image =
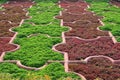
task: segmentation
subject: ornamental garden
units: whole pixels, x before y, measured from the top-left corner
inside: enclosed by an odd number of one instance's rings
[[[0,3],[0,80],[120,80],[120,23],[120,2],[117,0],[59,0],[2,0]]]

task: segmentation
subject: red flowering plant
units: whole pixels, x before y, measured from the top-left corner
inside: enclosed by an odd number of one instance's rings
[[[115,48],[119,45],[120,45],[120,44],[114,44],[111,38],[109,37],[101,37],[101,38],[93,40],[84,40],[76,38],[66,38],[66,44],[63,44],[56,46],[56,49],[63,52],[67,52],[69,55],[69,59],[72,60],[79,60],[84,59],[90,56],[101,55],[107,56],[112,58],[116,60],[120,59],[120,50],[119,48]]]
[[[110,61],[109,59],[101,57],[96,57],[98,58],[92,58],[88,60],[88,63],[73,63],[71,64],[70,62],[69,66],[69,70],[72,71],[76,72],[83,75],[87,80],[94,80],[98,79],[103,80],[116,80],[120,79],[120,67],[119,69],[120,65],[119,64],[115,64]]]

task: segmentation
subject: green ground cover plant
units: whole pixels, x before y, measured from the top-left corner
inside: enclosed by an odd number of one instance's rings
[[[66,78],[70,76],[72,79],[73,80],[81,80],[79,77],[74,74],[70,73],[66,73],[64,72],[64,68],[62,64],[58,63],[52,63],[43,69],[38,71],[30,71],[23,69],[22,69],[18,67],[14,64],[10,63],[1,63],[0,66],[0,72],[3,72],[1,73],[0,74],[0,80],[61,80],[65,78],[67,79],[64,80],[66,80],[68,79]],[[5,76],[6,75],[8,76]]]
[[[105,17],[101,20],[103,21],[105,25],[100,27],[101,30],[110,31],[111,31],[114,36],[116,37],[117,41],[120,41],[120,18],[119,20],[120,14],[120,8],[117,7],[109,3],[109,0],[86,0],[89,4],[90,2],[90,6],[89,10],[93,11],[98,15],[103,16]]]
[[[32,34],[46,34],[52,37],[60,37],[62,32],[66,30],[67,30],[67,28],[61,27],[60,26],[60,25],[53,24],[43,25],[31,25],[27,23],[25,23],[20,27],[15,29],[16,32],[20,32],[19,33],[18,37],[21,38],[26,37]]]
[[[18,37],[15,41],[15,43],[20,45],[21,46],[20,50],[18,50],[12,53],[7,53],[7,55],[5,57],[6,60],[20,60],[22,63],[23,64],[27,66],[35,67],[39,67],[44,65],[48,60],[63,60],[63,55],[59,53],[55,52],[51,50],[53,45],[58,44],[56,43],[61,42],[61,39],[59,38],[48,38],[47,36],[41,35],[37,35],[39,36],[35,36],[28,38],[19,38],[18,40]]]

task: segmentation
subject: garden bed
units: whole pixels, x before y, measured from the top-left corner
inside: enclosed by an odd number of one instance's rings
[[[100,57],[99,58],[97,57],[98,58],[93,58],[89,59],[87,63],[75,63],[69,64],[69,70],[72,71],[76,72],[82,75],[88,80],[119,80],[120,78],[120,67],[119,69],[120,65],[119,64],[115,64],[110,61],[109,59]]]
[[[59,5],[63,8],[68,8],[68,6],[76,6],[74,5],[79,6],[80,6],[84,8],[88,7],[87,6],[86,3],[85,3],[81,0],[76,1],[72,2],[69,2],[69,0],[68,1],[64,0],[60,0],[60,1]]]
[[[4,20],[6,21],[0,21],[0,31],[1,29],[0,33],[0,37],[10,37],[14,36],[15,33],[10,32],[9,29],[15,26],[12,24],[9,23],[11,22]]]
[[[15,7],[20,6],[25,8],[29,8],[31,5],[35,4],[33,3],[29,0],[18,0],[20,1],[12,0],[14,1],[10,1],[8,5],[8,3],[3,4],[4,7],[12,7],[17,6]]]
[[[109,37],[101,37],[103,38],[99,38],[94,40],[84,40],[76,38],[66,38],[66,44],[63,44],[56,46],[56,49],[63,52],[67,52],[70,60],[81,60],[86,58],[90,56],[102,55],[110,57],[116,60],[120,59],[120,46],[119,48],[120,44],[119,43],[115,44],[113,42],[111,38]]]
[[[21,7],[17,7],[13,6],[15,7],[5,7],[4,6],[5,10],[3,10],[3,14],[0,14],[0,20],[5,20],[13,22],[11,23],[15,23],[19,24],[22,19],[25,19],[29,17],[26,17],[26,11],[22,10],[25,9]]]
[[[4,6],[2,11],[1,9],[0,20],[1,20],[0,23],[0,28],[1,32],[0,33],[0,37],[12,37],[16,34],[10,31],[10,30],[12,27],[16,27],[20,25],[20,23],[22,20],[23,19],[27,19],[28,17],[26,15],[27,12],[24,10],[22,10],[26,8],[24,7],[18,6],[12,5],[14,6],[7,6],[3,5]],[[8,3],[5,5],[9,5],[12,3]]]
[[[16,49],[18,47],[16,45],[10,44],[9,43],[11,39],[12,38],[0,38],[0,51],[1,55],[0,53],[1,56],[2,52],[10,51]]]
[[[14,27],[17,27],[12,30],[18,33],[14,42],[16,44],[21,45],[20,49],[14,52],[8,52],[4,57],[4,61],[0,65],[0,71],[6,73],[12,73],[12,76],[16,77],[20,76],[21,79],[25,79],[28,73],[32,73],[36,75],[47,75],[51,76],[51,79],[54,80],[59,79],[63,80],[64,79],[60,77],[66,77],[70,76],[79,80],[81,80],[80,78],[73,74],[69,73],[65,73],[66,70],[66,72],[72,71],[84,76],[87,80],[119,80],[120,78],[120,64],[119,66],[120,60],[120,43],[115,43],[115,41],[113,41],[113,37],[111,37],[109,30],[113,30],[112,29],[107,27],[108,31],[105,31],[99,30],[99,26],[101,29],[106,29],[106,28],[102,28],[100,26],[105,26],[102,22],[101,20],[105,20],[106,19],[102,17],[103,15],[99,16],[94,13],[87,10],[88,6],[88,3],[87,3],[82,0],[60,0],[59,5],[60,6],[56,5],[57,0],[43,0],[39,1],[35,0],[37,3],[32,8],[28,9],[28,6],[32,5],[34,3],[30,1],[23,1],[23,0],[16,2],[15,0],[5,4],[4,5],[4,9],[0,12],[1,18],[0,16],[1,21],[2,19],[0,28],[2,31],[6,31],[7,35],[2,37],[4,37],[9,36],[10,38],[0,38],[1,39],[0,46],[2,46],[2,48],[0,48],[0,56],[2,51],[9,51],[13,50],[16,46],[12,44],[7,44],[12,41],[9,39],[13,36],[10,32],[8,32],[10,28]],[[46,66],[46,63],[50,60],[52,60],[52,62],[61,62],[65,63],[63,68],[63,65],[59,63],[50,63],[50,64]],[[20,23],[22,19],[27,19],[24,23],[17,28]],[[107,17],[107,12],[111,11],[110,9],[101,9],[101,11],[104,10]],[[59,16],[57,16],[60,10],[59,6],[65,9],[61,12]],[[29,16],[31,16],[29,20],[28,18],[26,12],[27,14],[27,8],[29,11]],[[61,27],[60,25],[60,21],[55,18],[61,19],[61,25],[65,26],[67,27]],[[24,69],[36,70],[38,71],[29,71]],[[118,26],[119,21],[120,20],[116,21]],[[115,30],[116,34],[120,32]],[[5,62],[13,62],[9,63],[3,63]],[[113,11],[117,9],[116,8],[112,10]],[[18,64],[17,65],[11,63],[13,63],[14,63]],[[62,39],[63,37],[63,43],[62,41],[61,37]],[[117,15],[119,11],[120,10],[118,10]],[[67,31],[68,29],[69,27],[69,31]],[[21,67],[21,68],[19,68],[17,66]],[[64,66],[65,67],[65,71],[64,70]],[[4,28],[1,27],[4,26]],[[62,54],[59,53],[64,53]],[[6,70],[7,67],[7,72]]]
[[[101,31],[97,28],[102,25],[100,21],[101,18],[102,20],[102,17],[98,16],[97,16],[92,12],[85,10],[88,8],[81,5],[84,4],[84,5],[86,4],[81,1],[80,2],[82,2],[81,4],[77,5],[71,3],[72,4],[71,5],[67,5],[67,4],[71,4],[70,3],[67,3],[62,2],[60,3],[62,7],[64,3],[65,6],[65,4],[68,6],[66,7],[64,11],[63,11],[61,16],[56,16],[56,18],[61,19],[63,20],[63,24],[64,26],[68,26],[72,29],[70,31],[66,32],[65,31],[65,36],[69,36],[70,37],[75,36],[73,37],[78,37],[86,39],[98,38],[96,37],[101,36],[109,36],[109,33],[107,32]],[[86,5],[87,7],[87,2]]]

